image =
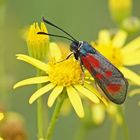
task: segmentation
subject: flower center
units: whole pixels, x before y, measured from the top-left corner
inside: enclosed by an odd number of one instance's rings
[[[72,58],[68,58],[70,59],[61,62],[55,63],[50,63],[50,65],[51,67],[49,72],[48,73],[49,77],[51,82],[55,84],[65,86],[69,86],[75,84],[80,84],[82,80],[82,71],[80,65],[80,63],[74,59]]]
[[[123,65],[123,58],[120,48],[117,47],[112,45],[113,44],[108,45],[100,44],[95,48],[103,55],[117,67],[119,67]]]

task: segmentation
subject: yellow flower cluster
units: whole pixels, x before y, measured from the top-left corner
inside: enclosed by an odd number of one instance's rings
[[[69,58],[71,59],[65,60],[63,61],[64,56],[57,44],[52,42],[53,43],[49,43],[50,53],[51,57],[51,61],[47,64],[41,61],[23,54],[19,54],[17,55],[17,59],[24,61],[28,63],[45,72],[46,74],[45,76],[33,77],[19,82],[14,85],[14,88],[20,87],[22,86],[34,84],[45,83],[45,85],[39,89],[33,94],[29,100],[29,103],[33,103],[36,100],[41,96],[47,93],[51,92],[48,99],[48,106],[51,107],[60,94],[65,91],[67,92],[67,95],[72,105],[76,112],[79,117],[84,117],[84,111],[81,99],[81,96],[84,96],[94,103],[100,103],[100,99],[101,100],[106,104],[107,104],[107,102],[103,96],[99,93],[97,89],[96,89],[91,85],[86,83],[89,83],[90,78],[88,78],[90,74],[86,75],[85,76],[85,80],[83,85],[82,80],[82,71],[80,65],[80,63],[74,59],[74,57]],[[44,38],[44,36],[42,35],[38,35],[39,37],[40,38],[36,39],[36,29],[35,30],[35,32],[30,33],[29,39],[26,41],[31,40],[32,45],[33,44],[39,44],[43,45],[44,39],[46,39],[45,43],[46,42],[48,41],[48,38]],[[92,80],[92,84],[94,83],[94,80]],[[37,28],[35,27],[37,26],[30,26],[32,27]],[[34,31],[34,29],[33,29],[29,32]],[[43,47],[40,47],[40,52],[42,48]]]
[[[127,66],[131,66],[138,65],[140,64],[140,37],[138,37],[132,41],[126,44],[125,43],[127,38],[127,34],[125,31],[121,30],[117,32],[116,33],[113,37],[110,32],[106,30],[103,30],[99,32],[99,35],[97,43],[92,42],[91,44],[103,55],[115,65],[124,75],[124,76],[135,84],[140,85],[140,76],[131,70],[127,68]]]
[[[47,64],[41,61],[34,58],[30,57],[26,55],[20,54],[17,55],[17,59],[24,61],[34,66],[44,72],[45,72],[45,75],[36,77],[33,77],[19,82],[14,85],[14,88],[20,87],[22,86],[34,84],[45,83],[44,86],[39,89],[33,94],[29,100],[29,103],[33,103],[38,98],[45,94],[50,93],[48,100],[48,106],[51,107],[55,101],[62,92],[66,91],[68,97],[72,105],[76,112],[79,117],[84,117],[84,111],[81,99],[81,97],[86,96],[91,102],[99,104],[101,100],[106,106],[108,104],[106,100],[98,91],[93,85],[94,81],[93,77],[87,72],[85,72],[85,79],[83,85],[82,78],[82,72],[81,67],[79,62],[72,57],[67,60],[63,60],[65,56],[62,52],[62,48],[60,49],[59,45],[53,42],[49,42],[48,36],[40,35],[37,34],[38,31],[42,31],[47,32],[47,30],[44,26],[44,24],[41,24],[41,28],[39,28],[37,23],[35,23],[30,28],[27,40],[29,49],[33,50],[35,46],[38,47],[37,52],[41,54],[40,52],[44,52],[47,43],[48,44],[51,61]],[[135,73],[129,69],[124,66],[131,66],[135,65],[140,64],[140,36],[131,42],[125,45],[125,42],[127,37],[127,33],[123,31],[118,31],[113,37],[108,30],[102,30],[99,34],[99,38],[97,43],[92,42],[92,45],[101,53],[107,58],[124,74],[127,79],[131,80],[134,84],[140,85],[140,76]],[[42,46],[45,45],[45,47]]]

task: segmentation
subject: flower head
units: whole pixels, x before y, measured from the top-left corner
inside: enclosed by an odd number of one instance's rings
[[[44,87],[41,88],[34,93],[29,100],[30,105],[32,103],[41,96],[47,93],[51,92],[48,99],[48,106],[51,107],[54,103],[58,96],[66,89],[67,95],[72,105],[76,112],[79,117],[83,117],[84,116],[84,112],[80,95],[87,97],[89,100],[95,103],[99,103],[100,102],[99,98],[100,99],[104,102],[105,102],[105,100],[92,85],[88,84],[89,82],[89,78],[85,77],[84,86],[82,83],[82,71],[80,65],[80,63],[72,57],[67,60],[62,61],[63,56],[61,56],[60,50],[57,45],[53,43],[49,46],[53,45],[53,50],[55,50],[53,54],[54,58],[47,64],[40,61],[31,57],[21,54],[17,54],[17,59],[24,61],[40,69],[46,73],[46,76],[35,77],[18,82],[14,87],[15,88],[26,85],[41,83],[46,83]]]
[[[139,65],[140,63],[140,37],[137,38],[127,44],[125,44],[126,39],[127,37],[127,33],[121,30],[116,33],[116,34],[112,36],[109,31],[105,30],[102,30],[99,34],[99,38],[97,44],[92,43],[92,44],[96,49],[116,66],[124,75],[124,76],[135,84],[140,85],[140,76],[131,70],[126,67],[126,66],[130,66]]]
[[[109,0],[109,6],[110,12],[112,16],[112,17],[115,21],[120,22],[124,19],[130,16],[132,7],[132,0],[122,0],[124,1],[120,0]]]
[[[136,17],[132,16],[130,17],[129,17],[123,20],[121,25],[122,29],[123,29],[129,33],[134,33],[139,31],[140,29],[140,19]]]
[[[80,84],[82,81],[81,77],[82,73],[82,71],[80,67],[80,65],[78,61],[74,61],[73,58],[71,58],[61,63],[55,63],[57,62],[50,63],[50,67],[51,67],[50,71],[48,73],[50,81],[50,82],[54,83],[58,85],[69,86],[75,84]]]
[[[121,113],[122,113],[120,109],[120,106],[117,105],[113,103],[109,102],[107,107],[105,107],[102,103],[96,104],[91,104],[91,110],[92,120],[95,125],[99,125],[103,124],[104,121],[107,114],[113,121],[115,121],[118,125],[122,125],[123,123],[123,118]]]
[[[40,60],[42,60],[46,59],[47,52],[49,47],[49,36],[44,35],[40,35],[36,34],[39,32],[43,32],[47,33],[48,32],[46,27],[44,23],[42,21],[40,27],[39,28],[39,24],[36,22],[34,23],[30,26],[28,31],[26,32],[25,37],[27,44],[30,57],[31,56]]]
[[[101,103],[99,104],[92,104],[91,109],[91,111],[92,121],[95,123],[93,124],[100,125],[104,122],[105,116],[105,109],[106,109],[104,105]]]

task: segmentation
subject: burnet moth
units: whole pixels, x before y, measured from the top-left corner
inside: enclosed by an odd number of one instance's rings
[[[57,37],[64,38],[69,40],[73,42],[71,43],[70,47],[70,51],[73,52],[65,59],[67,59],[73,54],[76,60],[78,60],[81,62],[81,66],[83,66],[88,70],[95,80],[95,81],[109,99],[113,102],[117,104],[122,104],[125,100],[127,94],[128,84],[127,80],[125,78],[121,72],[107,59],[94,48],[88,43],[85,41],[79,41],[77,40],[67,32],[61,28],[57,26],[51,22],[43,18],[43,21],[49,25],[50,25],[58,29],[64,33],[69,36],[69,37],[58,35],[51,34],[43,32],[38,32],[38,34],[42,34]]]

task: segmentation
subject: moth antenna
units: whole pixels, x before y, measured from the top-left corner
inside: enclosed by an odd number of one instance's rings
[[[58,29],[69,36],[70,37],[75,41],[78,42],[75,38],[63,29],[59,27],[53,23],[49,21],[46,19],[44,18],[46,17],[42,17],[43,21],[48,24]]]
[[[64,36],[53,34],[42,32],[38,32],[37,34],[47,35],[50,36],[62,38],[69,40],[73,42],[73,41],[75,41],[70,38]]]

